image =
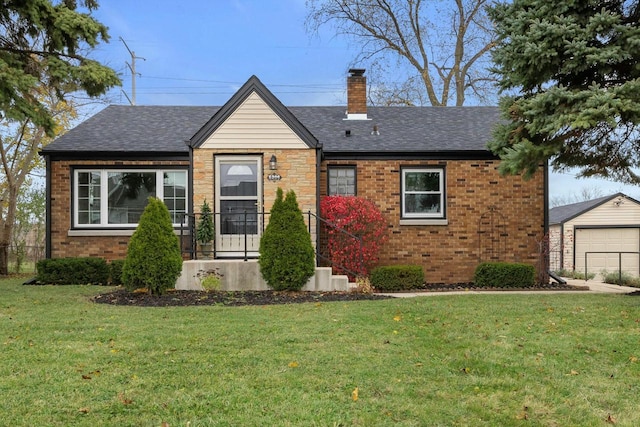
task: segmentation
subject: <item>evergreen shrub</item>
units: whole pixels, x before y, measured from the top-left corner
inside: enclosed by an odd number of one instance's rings
[[[423,287],[425,281],[424,276],[424,272],[421,266],[417,265],[393,265],[391,266],[381,266],[373,269],[370,276],[370,280],[373,287],[378,291],[398,291],[415,289]]]
[[[480,287],[509,288],[532,287],[535,283],[535,268],[531,265],[519,263],[493,262],[480,263],[476,268],[474,278],[475,286]]]
[[[178,237],[174,232],[170,215],[166,205],[159,199],[150,197],[147,205],[140,219],[136,230],[132,236],[128,246],[127,253],[122,270],[122,282],[127,290],[132,291],[145,287],[150,294],[159,295],[174,287],[177,279],[181,273],[182,267],[182,259]]]
[[[259,264],[262,275],[268,285],[273,289],[279,291],[285,290],[299,291],[315,273],[315,255],[310,235],[305,224],[303,215],[298,205],[294,191],[288,191],[284,200],[282,188],[278,188],[275,202],[271,210],[269,222],[261,238]]]
[[[122,269],[124,264],[124,260],[112,260],[109,265],[110,273],[110,284],[114,286],[118,286],[123,284],[122,279]]]
[[[85,257],[77,257],[73,258],[67,258],[45,259],[38,261],[36,281],[42,284],[69,285],[87,284],[100,285],[104,285],[108,284],[109,276],[109,268],[105,260],[101,258]]]

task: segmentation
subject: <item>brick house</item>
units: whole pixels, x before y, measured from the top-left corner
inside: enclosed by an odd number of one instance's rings
[[[221,107],[131,106],[110,106],[54,141],[42,151],[47,167],[48,206],[46,250],[47,257],[86,256],[122,259],[148,194],[164,199],[179,230],[183,214],[198,213],[203,200],[209,201],[216,215],[216,258],[257,257],[260,234],[278,187],[295,191],[302,211],[317,213],[321,197],[330,194],[358,195],[374,201],[388,221],[389,240],[382,250],[380,264],[422,264],[428,283],[471,282],[476,264],[489,260],[516,261],[539,265],[539,244],[545,234],[547,172],[543,169],[527,182],[518,176],[500,176],[496,169],[500,161],[485,147],[500,113],[493,107],[367,107],[365,70],[353,69],[347,79],[348,108],[340,107],[285,107],[254,75]],[[317,227],[310,229],[315,242]]]

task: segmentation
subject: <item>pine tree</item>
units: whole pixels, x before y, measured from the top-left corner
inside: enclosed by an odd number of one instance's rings
[[[555,170],[578,168],[580,177],[598,176],[626,183],[640,184],[640,178],[633,169],[640,166],[640,66],[640,0],[608,0],[560,1],[516,0],[494,6],[489,11],[500,40],[494,52],[495,70],[501,78],[500,88],[505,95],[499,103],[505,122],[498,127],[489,148],[503,159],[499,169],[504,173],[523,173],[530,177],[548,159]]]
[[[131,291],[141,288],[146,288],[150,294],[161,295],[168,289],[174,287],[182,269],[182,258],[178,238],[174,232],[170,215],[166,205],[159,199],[151,197],[139,221],[138,227],[131,238],[122,270],[122,280],[125,288]]]
[[[303,215],[298,205],[296,195],[292,190],[288,192],[284,201],[282,188],[278,188],[276,198],[272,208],[269,223],[262,236],[260,243],[260,269],[263,277],[269,286],[275,290],[290,290],[297,291],[301,289],[315,272],[315,257],[310,235],[305,225]]]

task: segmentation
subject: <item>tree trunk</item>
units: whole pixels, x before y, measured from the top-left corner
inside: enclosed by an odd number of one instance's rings
[[[8,267],[8,262],[9,246],[7,242],[0,242],[0,275],[5,276],[9,274]]]

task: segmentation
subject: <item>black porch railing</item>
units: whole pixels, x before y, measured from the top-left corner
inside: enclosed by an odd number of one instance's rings
[[[316,237],[315,242],[316,261],[318,266],[330,266],[337,272],[347,274],[352,277],[360,276],[364,270],[364,263],[362,238],[351,233],[309,211],[303,214],[310,235]],[[215,240],[208,253],[214,258],[233,258],[246,260],[258,257],[259,240],[265,229],[270,212],[246,212],[224,213],[212,212],[213,221],[217,228],[215,232]],[[191,260],[203,259],[202,249],[203,245],[197,241],[197,229],[202,213],[183,214],[180,225],[180,242],[182,254]],[[332,234],[344,239],[350,239],[354,241],[356,265],[355,269],[334,263],[330,253],[329,241]]]

